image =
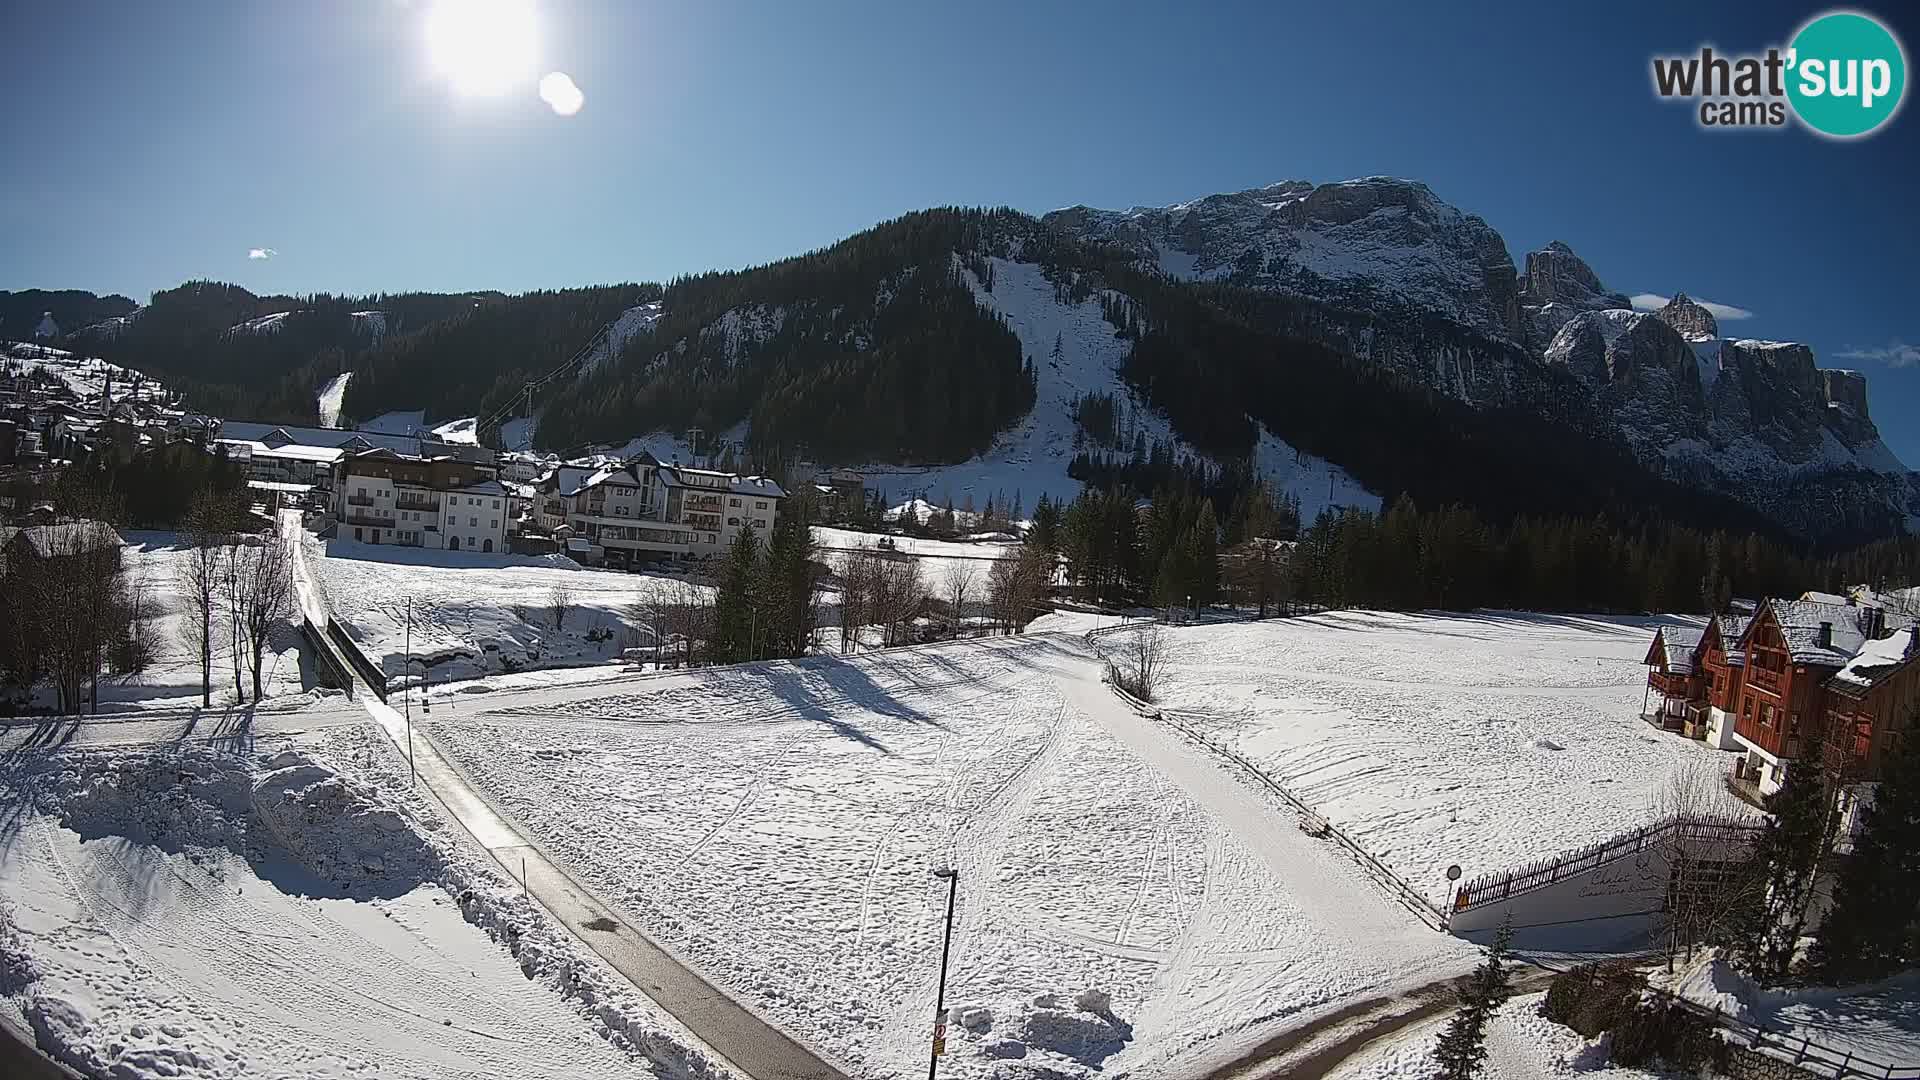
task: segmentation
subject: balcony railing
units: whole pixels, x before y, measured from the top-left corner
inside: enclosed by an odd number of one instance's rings
[[[370,506],[374,505],[374,501],[371,496],[361,495],[351,495],[346,498],[349,505],[358,506]]]
[[[1765,667],[1753,666],[1747,669],[1747,680],[1749,684],[1777,695],[1779,695],[1783,681],[1783,673]]]
[[[439,511],[441,504],[438,499],[427,499],[416,497],[399,496],[396,500],[395,505],[398,509],[412,510]]]

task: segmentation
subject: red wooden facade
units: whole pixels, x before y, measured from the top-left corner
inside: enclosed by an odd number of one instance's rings
[[[1825,765],[1838,773],[1844,782],[1880,780],[1901,739],[1913,737],[1911,730],[1920,718],[1920,653],[1911,646],[1912,630],[1896,636],[1908,643],[1903,659],[1867,673],[1867,683],[1838,677],[1828,682],[1825,719]]]
[[[1710,704],[1730,715],[1737,713],[1743,687],[1745,672],[1743,654],[1738,653],[1739,637],[1743,635],[1749,621],[1743,617],[1716,617],[1710,620],[1699,647],[1698,662]],[[1727,637],[1729,629],[1734,633],[1731,648]]]
[[[1822,720],[1825,703],[1822,685],[1841,665],[1821,666],[1795,662],[1771,605],[1763,605],[1748,628],[1744,643],[1744,679],[1735,731],[1745,741],[1782,761],[1790,761],[1801,755],[1803,728]]]

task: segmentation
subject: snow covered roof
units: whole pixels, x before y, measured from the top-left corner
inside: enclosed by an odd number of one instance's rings
[[[1813,590],[1804,591],[1799,599],[1803,601],[1831,605],[1845,605],[1849,603],[1848,597],[1837,594]]]
[[[1715,617],[1728,663],[1737,666],[1744,666],[1745,655],[1743,644],[1747,630],[1752,621],[1752,615],[1727,614]]]
[[[1920,633],[1920,628],[1905,627],[1885,638],[1867,641],[1856,655],[1829,680],[1829,686],[1840,690],[1865,690],[1893,674],[1920,655],[1914,648],[1915,636]]]
[[[1664,650],[1665,670],[1675,674],[1692,674],[1695,670],[1695,653],[1704,635],[1704,629],[1674,625],[1661,625],[1657,631],[1657,641]]]
[[[724,490],[736,495],[748,495],[761,498],[784,498],[786,493],[777,482],[765,476],[746,476],[684,466],[662,465],[657,469],[665,486],[710,490]],[[721,482],[715,483],[688,483],[688,476]]]
[[[243,452],[250,457],[277,458],[287,460],[311,461],[317,463],[332,464],[346,455],[347,451],[338,447],[327,447],[293,443],[271,446],[259,441],[223,438],[215,441],[228,447],[231,453]]]
[[[19,547],[42,559],[63,555],[79,554],[118,546],[122,540],[112,527],[101,521],[87,520],[60,524],[33,526],[21,529],[8,541],[9,547]]]
[[[499,497],[510,494],[503,484],[496,480],[484,480],[460,487],[447,489],[454,492],[476,495],[489,495]]]
[[[1868,641],[1863,628],[1869,609],[1844,603],[1834,604],[1811,601],[1771,600],[1768,605],[1778,623],[1792,660],[1795,664],[1812,664],[1838,668],[1848,663]],[[1823,624],[1831,627],[1829,641],[1823,645],[1820,641]]]
[[[380,447],[403,453],[418,453],[421,441],[416,436],[383,434],[375,432],[305,427],[242,421],[223,421],[219,429],[219,437],[224,440],[241,440],[283,445],[296,444],[319,447],[344,448],[362,443],[372,447]]]

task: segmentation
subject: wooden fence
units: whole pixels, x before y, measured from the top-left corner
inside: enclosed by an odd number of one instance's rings
[[[336,645],[340,653],[355,670],[367,687],[384,703],[388,697],[387,678],[380,666],[372,661],[360,646],[330,614],[327,619],[327,638]]]
[[[1721,821],[1702,821],[1679,817],[1670,817],[1573,851],[1535,861],[1519,867],[1482,876],[1465,883],[1456,892],[1454,908],[1460,911],[1479,903],[1494,902],[1548,886],[1676,839],[1735,843],[1751,841],[1759,835],[1761,825]]]

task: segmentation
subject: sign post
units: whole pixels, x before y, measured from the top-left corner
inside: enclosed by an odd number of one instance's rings
[[[944,1002],[944,991],[950,951],[953,925],[953,914],[958,876],[957,869],[949,868],[936,871],[934,877],[946,879],[949,885],[944,943],[942,952],[928,1078],[934,1080],[937,1072],[938,1061],[945,1051],[946,1021]]]

